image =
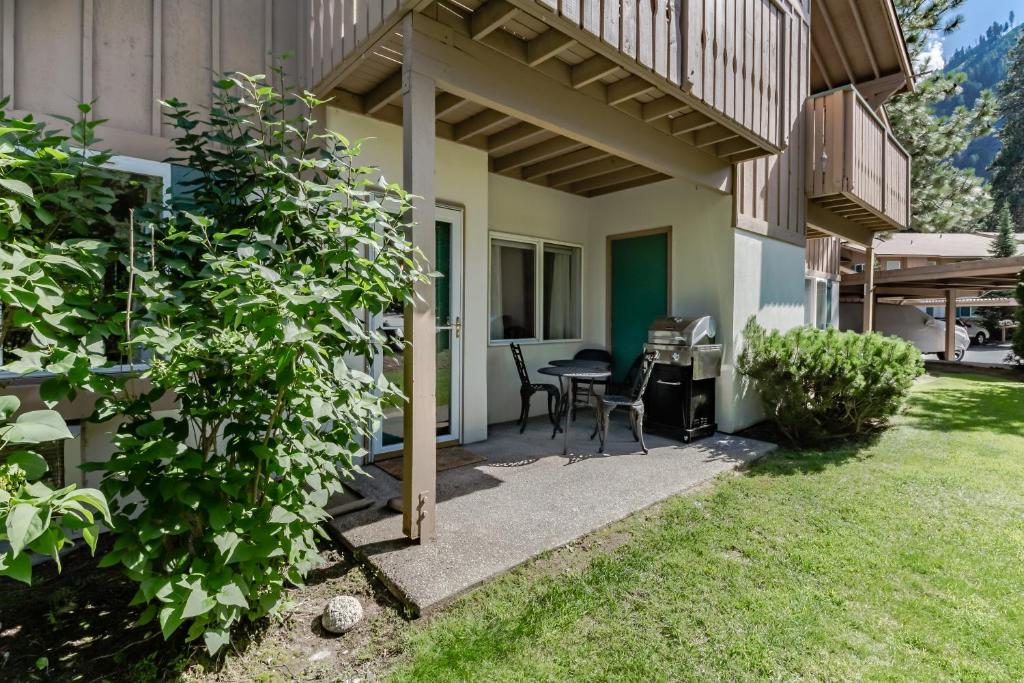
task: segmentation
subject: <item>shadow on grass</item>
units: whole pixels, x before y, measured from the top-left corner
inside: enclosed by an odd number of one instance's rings
[[[987,376],[958,374],[948,376],[971,380],[948,387],[932,387],[925,391],[917,392],[912,398],[907,413],[916,428],[944,432],[987,432],[1005,435],[1024,436],[1024,383]]]

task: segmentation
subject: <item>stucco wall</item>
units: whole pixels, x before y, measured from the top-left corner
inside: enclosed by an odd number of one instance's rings
[[[519,383],[507,345],[488,344],[488,234],[492,231],[571,242],[583,245],[582,342],[523,343],[524,356],[535,381],[548,381],[535,371],[555,358],[569,357],[584,346],[607,347],[606,244],[607,236],[666,227],[672,228],[672,314],[687,316],[711,314],[718,322],[718,339],[727,347],[717,399],[717,415],[720,429],[731,432],[748,426],[761,417],[758,401],[735,371],[735,355],[742,341],[742,327],[752,314],[767,326],[786,329],[803,323],[804,248],[734,228],[732,199],[681,180],[669,180],[589,200],[487,172],[487,160],[484,152],[438,139],[436,180],[438,201],[465,206],[465,236],[464,441],[469,442],[486,438],[487,424],[513,420],[519,416]],[[401,181],[401,131],[398,127],[330,108],[327,125],[353,139],[374,138],[364,143],[363,160],[380,167],[388,179]],[[547,403],[539,396],[532,407],[532,415],[544,415]]]

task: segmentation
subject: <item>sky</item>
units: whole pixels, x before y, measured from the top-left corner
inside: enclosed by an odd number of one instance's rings
[[[958,47],[975,44],[979,36],[995,21],[1006,22],[1010,11],[1015,13],[1014,25],[1020,24],[1024,19],[1024,0],[967,0],[959,11],[964,18],[962,25],[956,32],[945,37],[940,44],[932,45],[933,64],[940,55],[945,59],[951,56]]]

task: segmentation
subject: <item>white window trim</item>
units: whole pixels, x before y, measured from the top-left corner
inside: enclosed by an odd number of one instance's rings
[[[489,230],[487,247],[488,263],[487,276],[488,346],[505,346],[511,343],[526,345],[577,343],[582,342],[583,311],[585,310],[585,289],[583,282],[585,275],[585,248],[581,243]],[[518,339],[490,339],[491,303],[491,281],[493,248],[492,243],[495,239],[531,245],[535,247],[535,288],[534,325],[538,336]],[[550,245],[577,248],[580,254],[579,302],[580,300],[579,321],[580,337],[568,339],[542,339],[543,325],[543,248],[545,244]]]
[[[825,296],[829,296],[830,282],[833,293],[839,290],[839,281],[829,278],[825,278],[812,275],[805,275],[805,292],[807,282],[812,285],[813,300],[810,302],[805,301],[805,312],[810,311],[812,320],[810,326],[815,329],[828,329],[834,327],[838,328],[838,314],[839,316],[838,304],[834,298],[830,305],[832,314],[828,322],[825,327],[819,327],[818,312],[818,287],[819,283],[825,283]]]
[[[113,155],[102,167],[123,172],[160,178],[163,183],[164,200],[169,199],[172,189],[172,171],[171,164],[167,162],[162,162],[122,155]],[[139,373],[149,369],[149,363],[140,363],[136,364],[123,364],[101,368],[93,368],[92,371],[101,374],[130,374]],[[0,371],[0,380],[5,381],[21,379],[32,381],[40,381],[53,377],[53,373],[43,371],[25,374],[19,374],[6,371]],[[0,350],[0,364],[3,364],[2,350]],[[92,154],[99,153],[86,151]]]

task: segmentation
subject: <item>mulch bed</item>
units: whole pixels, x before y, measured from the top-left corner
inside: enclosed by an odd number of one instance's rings
[[[100,569],[85,550],[65,557],[60,575],[52,562],[37,567],[32,587],[0,577],[0,681],[133,681],[294,681],[374,678],[401,654],[402,636],[409,625],[405,615],[391,595],[348,556],[327,545],[322,552],[326,566],[311,573],[305,586],[290,588],[282,617],[244,626],[235,633],[232,649],[220,661],[211,661],[199,646],[184,642],[184,629],[165,643],[155,623],[139,629],[134,625],[142,608],[127,606],[137,587],[115,568]],[[365,620],[343,636],[330,635],[320,627],[319,616],[328,598],[341,594],[355,595],[364,607]],[[97,559],[105,548],[102,541]]]

